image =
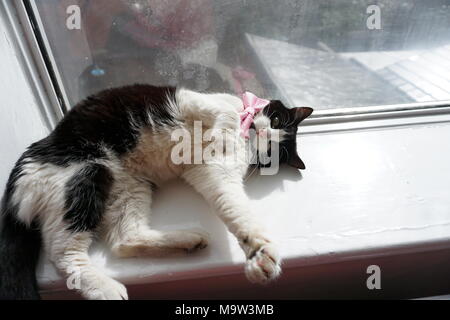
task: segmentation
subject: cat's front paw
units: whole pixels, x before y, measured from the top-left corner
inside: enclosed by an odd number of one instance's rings
[[[281,260],[275,248],[271,243],[267,243],[252,252],[248,259],[246,263],[245,270],[246,275],[249,281],[254,283],[265,284],[279,277],[281,273]]]
[[[128,300],[128,296],[126,287],[124,285],[117,281],[101,274],[97,274],[96,277],[92,277],[87,285],[81,287],[80,289],[81,293],[86,299],[91,300]]]

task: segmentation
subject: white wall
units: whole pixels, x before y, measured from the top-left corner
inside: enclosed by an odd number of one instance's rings
[[[49,131],[41,114],[38,107],[38,102],[33,93],[30,83],[28,82],[25,70],[21,67],[19,51],[15,49],[16,42],[9,29],[8,21],[1,5],[0,7],[0,190],[2,193],[10,171],[17,159],[29,144],[47,135]]]

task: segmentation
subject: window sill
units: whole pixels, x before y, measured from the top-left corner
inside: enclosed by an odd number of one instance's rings
[[[385,128],[375,131],[365,130],[319,134],[321,130],[299,137],[299,152],[308,168],[300,174],[284,166],[277,176],[253,176],[247,183],[247,189],[255,211],[277,241],[284,260],[284,269],[289,270],[309,266],[417,252],[440,250],[450,248],[450,205],[448,198],[450,191],[450,180],[448,142],[444,137],[450,137],[450,123],[443,118],[435,123],[396,128]],[[172,182],[161,189],[155,197],[152,222],[155,229],[181,229],[202,228],[211,234],[210,247],[193,255],[163,258],[115,259],[99,244],[90,251],[94,263],[112,276],[129,285],[162,283],[243,273],[244,256],[236,241],[226,230],[223,224],[212,214],[204,201],[191,188],[178,182]],[[42,261],[38,270],[38,278],[43,291],[49,293],[68,290],[50,263]]]

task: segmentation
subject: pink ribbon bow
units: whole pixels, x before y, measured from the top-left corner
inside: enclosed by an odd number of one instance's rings
[[[253,94],[249,92],[245,92],[242,96],[244,111],[240,113],[241,123],[241,136],[246,137],[244,138],[249,138],[249,131],[250,127],[254,120],[254,116],[266,106],[271,102],[268,100],[262,99]]]

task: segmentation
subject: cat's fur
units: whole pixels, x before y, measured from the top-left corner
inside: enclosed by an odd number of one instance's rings
[[[239,147],[235,161],[203,164],[173,164],[170,155],[175,142],[170,139],[172,130],[181,128],[193,132],[193,121],[201,121],[204,128],[221,128],[239,130],[240,121],[238,112],[242,110],[242,100],[229,94],[202,94],[187,90],[146,85],[135,85],[104,91],[90,97],[75,106],[48,137],[31,145],[18,161],[11,173],[1,205],[0,258],[0,299],[39,299],[35,270],[41,243],[46,253],[59,271],[67,277],[77,269],[80,277],[80,293],[87,299],[127,299],[127,289],[120,283],[102,273],[91,264],[87,251],[95,236],[99,237],[109,245],[113,253],[120,257],[131,257],[165,253],[180,250],[188,252],[208,246],[205,234],[191,231],[153,231],[149,222],[153,189],[168,179],[180,177],[188,182],[206,199],[239,242],[247,257],[245,272],[250,281],[262,283],[275,279],[280,273],[280,258],[275,247],[251,212],[243,185],[243,178],[248,168],[245,153],[246,140],[238,135],[228,137]],[[280,160],[298,168],[305,168],[296,151],[297,125],[313,111],[309,108],[286,109],[279,101],[272,101],[254,120],[255,129],[280,130]],[[271,128],[271,119],[276,116],[280,128]]]

